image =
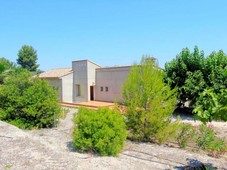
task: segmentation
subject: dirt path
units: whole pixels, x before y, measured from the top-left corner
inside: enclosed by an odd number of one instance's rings
[[[153,144],[143,143],[133,143],[128,140],[124,151],[119,156],[118,158],[93,156],[88,154],[77,153],[72,147],[72,134],[73,124],[71,120],[76,110],[71,108],[65,119],[61,121],[57,128],[36,130],[32,131],[23,131],[6,123],[0,121],[0,169],[49,169],[101,169],[156,169],[178,169],[183,166],[187,165],[188,162],[199,161],[212,164],[220,169],[227,167],[227,159],[217,159],[210,157],[203,153],[198,154],[181,149],[168,147],[163,145],[161,146]]]
[[[60,122],[56,128],[46,129],[41,129],[30,131],[25,131],[29,134],[35,139],[46,145],[49,145],[52,149],[57,150],[63,152],[67,152],[71,150],[72,135],[73,125],[72,119],[73,119],[74,114],[76,111],[76,109],[70,109],[69,114],[68,112],[65,118],[66,119],[60,120]]]

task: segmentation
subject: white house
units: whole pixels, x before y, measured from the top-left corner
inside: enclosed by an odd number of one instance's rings
[[[77,103],[95,100],[98,101],[105,101],[109,102],[120,101],[122,100],[121,93],[121,88],[122,84],[126,79],[126,77],[130,69],[130,66],[112,67],[102,67],[93,62],[86,60],[79,60],[75,61],[72,61],[72,68],[60,69],[54,69],[40,74],[39,77],[43,78],[48,80],[52,86],[58,87],[59,93],[59,98],[61,102]]]
[[[72,85],[73,83],[73,72],[71,68],[63,68],[59,69],[53,69],[40,74],[39,77],[42,78],[47,79],[50,84],[51,85],[57,88],[59,92],[58,91],[58,95],[61,102],[62,101],[72,103],[73,89]]]

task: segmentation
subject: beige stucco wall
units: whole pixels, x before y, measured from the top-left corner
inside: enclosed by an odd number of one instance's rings
[[[125,66],[127,67],[118,67],[102,68],[96,69],[96,77],[95,96],[95,100],[102,101],[113,102],[118,101],[122,101],[121,91],[122,83],[125,82],[127,76],[130,69],[130,66]],[[103,87],[103,91],[101,91],[101,87]],[[106,87],[108,87],[108,91],[106,91]]]
[[[73,103],[78,103],[88,101],[90,100],[90,87],[94,82],[95,84],[95,69],[100,67],[94,63],[87,60],[80,60],[78,61],[73,61],[72,64],[72,68],[74,73],[73,76]],[[76,84],[80,86],[80,96],[77,96],[76,88]]]
[[[62,101],[65,102],[72,103],[73,95],[73,73],[69,73],[71,74],[66,75],[62,77],[61,76],[62,84]]]
[[[49,83],[50,85],[57,88],[58,90],[58,96],[60,101],[62,101],[62,80],[58,78],[46,78],[46,79]]]

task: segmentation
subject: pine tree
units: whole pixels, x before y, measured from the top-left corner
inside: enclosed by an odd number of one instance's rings
[[[143,57],[139,65],[135,64],[130,71],[122,89],[122,95],[125,102],[124,102],[127,107],[126,119],[128,128],[132,133],[132,137],[135,139],[145,141],[149,141],[154,138],[161,142],[165,137],[159,135],[162,133],[161,131],[167,130],[170,125],[170,117],[173,112],[175,108],[176,98],[176,90],[171,90],[170,87],[163,82],[163,72],[157,65],[154,58],[147,57]]]
[[[37,61],[37,53],[35,49],[31,46],[25,45],[24,44],[20,50],[19,49],[17,63],[23,67],[21,68],[24,68],[28,70],[29,71],[36,71],[39,66],[37,63],[36,65]]]

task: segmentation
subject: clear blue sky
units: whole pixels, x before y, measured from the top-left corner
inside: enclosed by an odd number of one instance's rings
[[[93,61],[102,66],[127,65],[131,65],[134,61],[138,62],[143,54],[148,54],[158,58],[160,67],[164,67],[165,62],[171,61],[183,48],[188,47],[193,50],[194,46],[198,45],[200,50],[204,50],[206,55],[212,51],[222,49],[227,53],[227,0],[122,0],[0,0],[0,56],[16,62],[18,49],[19,50],[23,44],[31,45],[37,50],[40,69],[45,70],[54,68],[71,67],[71,60],[86,59]]]

